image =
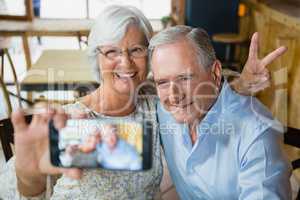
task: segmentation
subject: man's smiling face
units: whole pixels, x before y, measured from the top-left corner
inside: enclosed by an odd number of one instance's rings
[[[180,123],[192,123],[196,120],[202,118],[212,104],[216,97],[215,82],[213,76],[213,68],[205,69],[200,63],[193,45],[185,39],[181,39],[174,43],[161,45],[155,48],[152,55],[151,65],[156,86],[161,103],[167,111],[171,112],[176,121]]]

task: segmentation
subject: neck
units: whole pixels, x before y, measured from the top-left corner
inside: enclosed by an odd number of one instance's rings
[[[195,127],[196,126],[203,120],[206,115],[211,109],[216,102],[218,98],[222,88],[222,84],[223,84],[221,81],[219,85],[218,83],[218,87],[217,85],[214,91],[213,91],[215,96],[208,101],[206,102],[206,106],[205,106],[206,108],[204,112],[202,113],[198,113],[200,114],[196,117],[190,122],[188,122],[189,128]]]
[[[194,145],[196,143],[197,139],[197,125],[199,122],[198,120],[188,125],[189,129],[189,132],[191,140],[192,145]]]
[[[92,110],[97,112],[103,114],[111,116],[124,116],[128,115],[134,111],[135,109],[134,99],[134,95],[122,95],[118,94],[110,88],[106,88],[105,86],[101,85],[96,91],[91,94],[87,104]]]
[[[216,102],[218,98],[219,92],[221,88],[221,86],[219,86],[218,89],[218,95],[217,93],[216,98],[213,99],[209,102],[206,110],[207,110],[205,114],[201,114],[201,112],[198,117],[194,117],[196,118],[188,123],[189,131],[192,143],[194,145],[195,141],[196,143],[197,137],[197,127],[198,125],[204,118],[209,111]]]

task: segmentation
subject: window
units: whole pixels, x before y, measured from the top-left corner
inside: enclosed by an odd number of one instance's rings
[[[22,16],[26,14],[25,9],[25,1],[23,0],[0,0],[0,10],[1,14],[5,14],[12,15]]]
[[[145,14],[147,18],[152,19],[159,19],[164,16],[169,15],[171,11],[171,0],[41,0],[41,17],[48,18],[95,18],[101,11],[104,8],[108,5],[114,4],[125,5],[131,5],[136,7],[140,9]]]

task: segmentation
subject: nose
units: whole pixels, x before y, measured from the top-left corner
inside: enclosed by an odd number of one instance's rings
[[[129,55],[127,51],[123,51],[123,52],[120,56],[120,66],[122,66],[124,68],[131,68],[133,64],[132,60]]]
[[[175,105],[180,103],[181,101],[182,100],[183,100],[185,96],[181,89],[179,85],[177,85],[173,82],[171,82],[169,88],[169,98],[168,98],[171,105]]]

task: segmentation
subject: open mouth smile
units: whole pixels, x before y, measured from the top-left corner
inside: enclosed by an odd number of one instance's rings
[[[193,102],[190,102],[190,103],[182,105],[173,105],[171,106],[177,109],[184,109],[193,104]]]
[[[124,72],[126,73],[122,72],[116,72],[115,74],[118,78],[123,79],[130,79],[134,78],[137,74],[137,72]]]

